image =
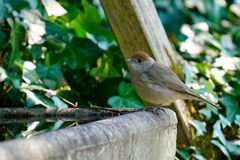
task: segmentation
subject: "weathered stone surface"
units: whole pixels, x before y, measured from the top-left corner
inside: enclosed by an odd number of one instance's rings
[[[63,159],[72,160],[146,160],[169,160],[174,159],[176,148],[177,121],[175,113],[168,109],[158,110],[158,114],[144,111],[132,113],[109,119],[94,122],[66,129],[50,132],[27,139],[19,139],[0,143],[0,160],[59,160]]]

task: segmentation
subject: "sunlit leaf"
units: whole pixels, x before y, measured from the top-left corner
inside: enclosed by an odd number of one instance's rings
[[[36,69],[36,65],[33,63],[29,61],[25,61],[23,65],[23,73],[22,77],[25,82],[29,84],[32,83],[37,83],[39,82],[39,78],[35,70]]]
[[[55,0],[41,0],[43,4],[44,5],[46,10],[47,10],[48,15],[50,16],[54,15],[55,16],[60,16],[64,15],[67,11]]]
[[[205,160],[207,159],[202,156],[203,155],[192,154],[192,157],[196,158],[198,160]]]
[[[240,141],[238,140],[234,140],[236,141],[228,141],[226,142],[226,146],[230,153],[233,155],[239,156],[240,154]]]
[[[108,99],[108,104],[113,107],[115,108],[119,108],[123,107],[123,101],[121,97],[119,96],[114,96]]]
[[[199,114],[200,113],[206,117],[208,119],[210,119],[212,117],[212,113],[210,108],[208,107],[206,108],[201,108],[203,109],[199,110]]]
[[[206,123],[198,121],[199,120],[190,120],[190,124],[195,128],[197,132],[196,133],[197,136],[203,136],[206,132],[207,131],[206,128]]]
[[[230,154],[229,153],[225,147],[218,141],[216,140],[211,140],[211,143],[218,147],[224,154],[228,159],[229,160],[231,160]]]
[[[48,108],[56,107],[53,101],[41,94],[27,89],[22,89],[22,92],[25,92],[27,97],[27,99],[26,100],[31,102],[26,102],[27,105],[28,103],[27,107],[31,107],[35,105],[42,105]]]
[[[0,67],[0,82],[2,82],[8,77],[4,68]]]
[[[237,114],[234,122],[240,127],[240,114]]]
[[[58,97],[56,96],[52,96],[51,99],[52,99],[54,103],[57,108],[68,108],[68,105],[64,102]]]
[[[190,65],[186,63],[184,66],[184,72],[185,78],[185,82],[187,85],[191,83],[192,82],[192,78],[193,74],[192,73],[193,71],[191,70],[193,70],[191,65],[190,67]]]
[[[219,120],[214,124],[213,128],[214,128],[213,134],[213,138],[216,138],[216,136],[225,147],[226,145],[226,141],[225,136],[222,131],[221,126],[220,120]]]
[[[229,120],[222,115],[220,114],[218,114],[219,118],[221,124],[223,129],[227,127],[227,126],[231,127],[231,122],[229,122]]]

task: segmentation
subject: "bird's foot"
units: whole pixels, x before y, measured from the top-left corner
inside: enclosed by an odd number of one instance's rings
[[[165,108],[161,106],[151,106],[153,107],[145,108],[144,111],[148,111],[158,115],[161,113],[159,112],[164,112],[165,114]]]

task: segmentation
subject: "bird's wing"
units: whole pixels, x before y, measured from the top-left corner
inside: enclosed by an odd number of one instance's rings
[[[155,85],[160,85],[176,91],[185,93],[189,94],[190,91],[191,93],[191,89],[186,86],[178,77],[173,71],[164,65],[159,63],[155,63],[150,69],[145,72],[149,78],[150,83],[157,84]]]
[[[163,86],[175,91],[187,94],[200,100],[200,101],[204,101],[218,108],[220,108],[219,106],[213,103],[197,94],[180,80],[178,77],[171,69],[164,65],[160,63],[156,63],[146,72],[145,73],[149,78],[149,82],[153,84]]]

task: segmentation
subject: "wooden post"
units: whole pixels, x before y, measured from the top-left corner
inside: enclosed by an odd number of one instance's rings
[[[155,7],[152,0],[100,0],[111,27],[115,35],[119,45],[123,53],[125,58],[131,57],[134,52],[141,50],[147,52],[157,60],[165,64],[170,67],[178,74],[181,67],[175,63],[178,58],[170,44],[161,22]],[[189,145],[191,142],[191,136],[189,130],[189,128],[183,107],[183,101],[178,101],[171,109],[177,112],[178,119],[179,123],[178,136],[178,144],[184,144]]]

